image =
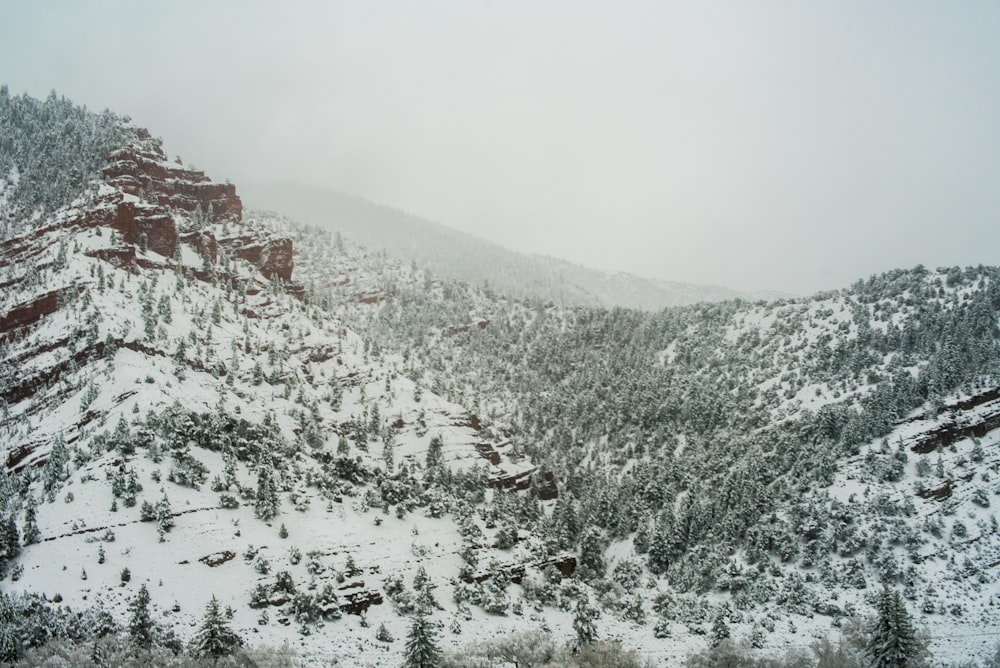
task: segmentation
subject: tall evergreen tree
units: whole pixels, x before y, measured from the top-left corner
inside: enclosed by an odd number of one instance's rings
[[[242,640],[229,626],[224,616],[220,611],[217,598],[213,595],[206,608],[206,612],[200,628],[191,642],[191,653],[197,657],[212,658],[214,664],[220,657],[232,654],[235,649],[242,645]]]
[[[436,435],[431,438],[426,455],[426,469],[431,470],[444,465],[444,461],[442,452],[443,448],[443,443],[440,436]]]
[[[37,522],[37,502],[34,497],[29,493],[24,513],[24,527],[22,539],[24,545],[30,545],[38,542],[40,537],[40,531]]]
[[[170,503],[165,493],[155,507],[155,516],[157,523],[157,527],[161,542],[164,540],[162,536],[174,526],[175,522]]]
[[[10,599],[6,593],[0,591],[0,662],[12,664],[20,658],[22,649],[22,641],[19,620]]]
[[[278,506],[278,500],[277,493],[273,479],[273,462],[269,453],[265,452],[261,455],[257,469],[258,481],[255,506],[255,516],[267,522],[277,514]]]
[[[5,560],[11,560],[15,559],[19,556],[21,547],[20,540],[20,535],[13,515],[8,515],[0,523],[0,568]]]
[[[435,668],[440,665],[440,651],[437,644],[437,635],[432,621],[424,615],[420,614],[415,617],[407,638],[403,668]]]
[[[128,606],[131,614],[128,626],[129,639],[136,646],[147,650],[153,645],[153,622],[149,611],[150,597],[145,582],[140,588],[136,596]]]
[[[66,466],[69,461],[69,453],[64,439],[60,435],[56,439],[49,453],[49,456],[42,471],[42,482],[44,490],[50,497],[66,477]]]
[[[573,627],[576,633],[576,646],[578,650],[586,645],[594,643],[597,639],[597,631],[595,621],[599,615],[598,610],[593,607],[588,599],[585,597],[577,602],[574,612]]]
[[[876,604],[877,618],[871,632],[871,636],[866,649],[866,654],[870,661],[871,668],[907,668],[913,665],[923,650],[916,638],[911,618],[899,593],[885,586],[879,595]]]
[[[581,576],[585,579],[590,579],[604,577],[606,570],[606,564],[604,558],[604,552],[605,542],[600,530],[592,527],[586,530],[581,540],[580,549],[580,565]]]

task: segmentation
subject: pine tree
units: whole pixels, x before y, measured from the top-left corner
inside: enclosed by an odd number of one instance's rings
[[[725,611],[721,609],[715,617],[711,633],[711,641],[712,647],[715,647],[724,640],[730,637],[730,630],[725,621]]]
[[[597,633],[595,621],[599,614],[585,597],[577,602],[574,612],[573,626],[577,636],[576,641],[576,645],[578,649],[586,645],[591,644],[597,640]]]
[[[393,637],[386,627],[383,622],[379,627],[376,634],[376,639],[382,642],[390,643],[394,641]]]
[[[22,539],[24,545],[30,545],[38,542],[40,537],[40,533],[37,521],[37,502],[32,494],[29,493],[24,513],[23,535]]]
[[[58,486],[66,476],[66,466],[69,461],[69,453],[64,439],[60,436],[56,438],[42,472],[42,481],[44,491],[50,495],[56,490]]]
[[[145,582],[140,588],[135,598],[129,605],[131,615],[128,627],[129,639],[137,647],[148,649],[153,645],[153,624],[149,609],[150,597]]]
[[[206,608],[206,613],[200,628],[191,642],[190,650],[194,656],[212,658],[214,664],[220,657],[232,654],[235,649],[242,645],[242,640],[229,626],[225,617],[220,611],[217,598],[213,595]]]
[[[599,578],[604,576],[606,571],[606,564],[603,556],[605,543],[600,531],[595,528],[589,528],[584,534],[581,540],[580,551],[580,567],[581,575],[584,579]]]
[[[17,528],[13,515],[8,515],[0,524],[0,568],[5,560],[10,560],[15,559],[19,556],[21,547],[20,538],[20,534]]]
[[[442,455],[443,443],[441,437],[436,435],[437,436],[432,437],[426,455],[426,469],[431,470],[437,467],[443,466],[443,453]]]
[[[409,632],[405,652],[405,657],[403,668],[436,668],[440,663],[440,651],[437,644],[437,635],[432,621],[423,615],[418,615],[414,620]]]
[[[877,619],[872,629],[870,639],[866,648],[866,656],[870,659],[872,668],[905,668],[912,666],[922,652],[922,648],[916,639],[911,619],[898,592],[891,590],[886,586],[879,595],[876,603]]]
[[[12,664],[20,658],[22,650],[22,637],[19,619],[6,593],[0,591],[0,662],[7,664]]]
[[[258,481],[255,508],[255,515],[266,522],[270,520],[277,514],[278,500],[273,478],[273,463],[269,453],[261,454],[257,469]]]
[[[174,526],[175,522],[169,500],[164,492],[163,497],[157,503],[155,507],[155,518],[157,522],[157,528],[160,542],[164,542],[164,534],[169,531]]]

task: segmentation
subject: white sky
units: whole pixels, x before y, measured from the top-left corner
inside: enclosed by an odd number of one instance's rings
[[[94,109],[112,108],[164,138],[166,150],[218,178],[240,182],[297,181],[339,189],[468,231],[515,249],[555,255],[588,265],[668,279],[801,293],[844,286],[872,273],[900,266],[1000,263],[1000,2],[978,1],[535,2],[513,0],[389,2],[19,2],[0,0],[0,78],[13,92],[42,97],[52,89]]]

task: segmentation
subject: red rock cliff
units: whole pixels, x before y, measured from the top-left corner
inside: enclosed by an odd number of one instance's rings
[[[180,163],[169,162],[157,141],[150,138],[147,131],[140,129],[137,134],[143,141],[142,145],[131,144],[109,156],[109,165],[103,170],[109,184],[131,195],[151,197],[161,206],[193,215],[199,208],[208,222],[217,223],[225,222],[240,223],[242,218],[242,204],[233,185],[212,182],[203,172],[184,168]]]
[[[199,253],[216,262],[219,248],[224,248],[234,257],[250,262],[268,279],[277,276],[289,283],[294,267],[293,247],[290,239],[278,238],[257,230],[238,229],[235,234],[219,239],[211,229],[177,230],[175,214],[195,219],[201,216],[204,224],[223,223],[239,227],[242,222],[242,203],[233,185],[213,182],[202,172],[168,161],[158,142],[150,137],[147,131],[140,129],[136,132],[141,142],[131,144],[109,156],[109,165],[103,170],[109,183],[117,192],[103,196],[74,222],[90,226],[108,226],[118,231],[126,244],[137,244],[144,234],[149,249],[166,257],[174,256],[179,241],[193,245]],[[125,194],[140,197],[140,202],[125,198]]]

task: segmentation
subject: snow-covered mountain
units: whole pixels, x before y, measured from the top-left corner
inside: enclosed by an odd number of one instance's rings
[[[234,611],[231,624],[250,643],[291,644],[300,655],[325,663],[333,655],[354,666],[394,663],[403,643],[378,643],[369,624],[380,623],[401,640],[412,598],[410,583],[422,571],[426,590],[448,603],[450,581],[463,571],[462,532],[480,537],[466,560],[495,552],[472,513],[491,487],[530,475],[530,463],[508,461],[502,445],[479,433],[477,417],[406,378],[404,361],[351,331],[333,312],[302,302],[303,291],[293,283],[292,241],[244,218],[235,188],[166,160],[158,142],[142,129],[117,126],[121,145],[110,154],[101,182],[54,211],[32,206],[4,208],[3,291],[0,311],[3,468],[0,501],[26,544],[6,536],[3,591],[36,593],[74,608],[99,605],[123,624],[137,588],[147,583],[160,622],[186,639],[212,594]],[[533,561],[572,573],[573,556],[554,555]],[[486,614],[468,611],[454,621],[456,628]],[[508,549],[496,557],[521,565]]]
[[[772,304],[727,303],[666,310],[662,314],[574,309],[496,299],[476,288],[455,286],[438,291],[396,280],[388,290],[395,298],[375,308],[359,305],[348,319],[430,371],[432,385],[446,396],[473,403],[488,422],[495,419],[541,470],[553,472],[562,495],[551,516],[538,527],[558,547],[576,546],[583,579],[591,582],[620,623],[618,630],[632,646],[658,647],[640,628],[691,646],[721,618],[731,635],[771,649],[802,645],[870,609],[872,596],[883,584],[898,588],[930,635],[929,644],[939,662],[989,654],[998,628],[996,579],[1000,540],[992,506],[1000,492],[995,478],[1000,462],[1000,391],[998,387],[1000,270],[982,267],[929,270],[921,267],[871,278],[842,291]],[[624,579],[638,562],[647,580],[639,613]]]
[[[768,299],[778,296],[771,294],[752,295],[728,288],[643,278],[624,272],[606,273],[552,257],[519,253],[447,226],[332,190],[295,184],[251,185],[244,190],[245,197],[253,206],[278,211],[304,222],[339,231],[347,237],[374,251],[384,250],[391,256],[404,262],[414,262],[443,278],[475,284],[487,284],[498,293],[520,298],[534,298],[569,306],[622,307],[651,310],[706,301],[711,302],[737,298]]]
[[[413,618],[429,618],[457,665],[505,665],[499,647],[513,636],[523,644],[587,639],[618,640],[655,665],[677,665],[692,654],[725,651],[773,657],[831,639],[852,660],[881,586],[898,590],[938,664],[985,658],[996,646],[1000,535],[994,515],[1000,454],[1000,270],[991,267],[898,270],[816,297],[759,304],[738,300],[646,312],[565,306],[464,282],[275,213],[244,210],[237,190],[166,158],[158,139],[111,114],[93,115],[64,100],[12,97],[0,88],[0,497],[0,659],[48,651],[85,660],[116,650],[110,638],[129,638],[142,586],[150,595],[157,661],[195,640],[213,595],[257,660],[314,665],[399,665]]]

